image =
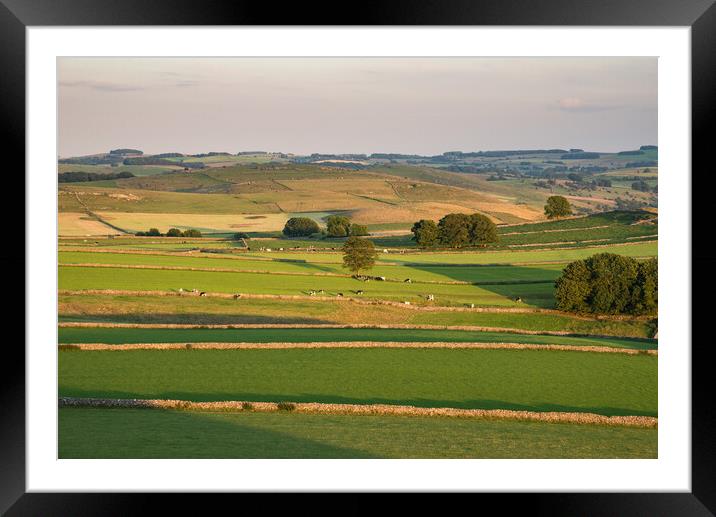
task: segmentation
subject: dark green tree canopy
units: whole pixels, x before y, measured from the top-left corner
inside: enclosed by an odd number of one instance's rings
[[[564,217],[572,214],[572,209],[567,199],[562,196],[552,196],[547,199],[547,203],[544,208],[546,216],[550,219],[557,217]]]
[[[430,247],[435,246],[438,242],[438,227],[434,221],[423,219],[414,224],[411,230],[413,234],[413,239],[419,247]]]
[[[356,237],[349,237],[346,241],[343,247],[343,266],[353,272],[369,269],[374,266],[376,257],[376,251],[373,242],[367,239]]]
[[[657,259],[642,261],[610,253],[601,253],[584,260],[575,261],[568,265],[555,283],[556,307],[561,310],[573,312],[586,312],[606,314],[656,314],[658,306],[658,268]]]
[[[439,243],[444,246],[458,248],[470,244],[470,215],[456,213],[454,214],[448,214],[441,219],[438,224]]]
[[[283,234],[289,237],[309,236],[320,231],[318,224],[312,219],[305,217],[293,217],[287,221],[283,230]]]
[[[474,246],[478,246],[496,242],[498,241],[497,228],[493,221],[483,214],[476,213],[469,216],[469,243]]]
[[[350,229],[350,235],[353,236],[366,236],[368,235],[368,231],[367,226],[358,224],[356,223],[352,223]]]
[[[186,229],[182,234],[183,237],[202,237],[202,233],[199,230],[195,229]]]
[[[349,217],[334,215],[326,217],[327,231],[327,235],[330,237],[346,237],[350,235],[350,231],[351,225]]]
[[[169,237],[179,237],[183,235],[182,231],[176,228],[171,228],[167,231],[166,236]]]

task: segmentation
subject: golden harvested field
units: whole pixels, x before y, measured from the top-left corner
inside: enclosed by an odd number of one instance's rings
[[[175,227],[180,229],[193,228],[198,229],[203,232],[228,232],[249,231],[253,232],[278,230],[282,229],[290,214],[277,213],[255,214],[202,214],[168,213],[116,212],[97,212],[101,217],[113,225],[131,232],[144,231],[153,227],[164,233],[170,228]]]
[[[96,220],[91,218],[86,213],[72,212],[63,212],[58,214],[58,225],[59,235],[64,236],[72,236],[113,235],[121,234],[118,231]]]

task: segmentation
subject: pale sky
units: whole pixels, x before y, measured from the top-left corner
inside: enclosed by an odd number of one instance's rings
[[[194,153],[214,151],[278,151],[298,154],[387,152],[429,155],[452,151],[465,151],[552,148],[577,148],[607,152],[633,149],[646,144],[657,144],[657,58],[501,58],[58,58],[59,156],[64,157],[105,152],[115,148],[138,148],[149,154],[168,152]]]

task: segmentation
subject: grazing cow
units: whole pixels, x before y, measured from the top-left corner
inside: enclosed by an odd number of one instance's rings
[[[196,293],[199,291],[196,289],[192,289],[191,293],[192,291],[192,293]]]
[[[384,281],[386,280],[386,277],[382,276],[380,276],[375,278],[377,279],[375,280]]]
[[[235,299],[239,299],[241,298],[241,294],[240,294],[236,293],[238,294],[234,294],[233,298]]]
[[[473,303],[469,304],[470,309],[471,308],[473,308],[476,306],[474,305],[476,304]]]
[[[201,292],[199,296],[204,297],[208,294],[205,292]]]
[[[523,301],[521,297],[517,297],[516,299],[515,297],[515,302],[521,302]]]
[[[434,295],[432,294],[428,294],[427,296],[427,300],[430,301],[434,301]]]
[[[343,293],[342,292],[338,292],[340,293],[337,293],[338,298],[339,297],[343,297]]]
[[[359,290],[355,292],[357,293],[356,294],[360,295],[364,294],[364,291],[363,290]]]
[[[407,278],[403,281],[406,283],[412,283],[412,280],[409,278]]]
[[[310,292],[309,290],[309,294],[310,296],[314,296],[316,295],[316,291],[312,290]]]
[[[406,305],[410,305],[411,303],[408,301],[407,301],[402,302]]]
[[[180,293],[184,292],[183,288],[179,288],[178,290]]]
[[[317,292],[320,294],[325,294],[325,291],[322,289]]]

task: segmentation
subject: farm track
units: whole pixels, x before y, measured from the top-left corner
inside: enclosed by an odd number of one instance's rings
[[[361,304],[366,305],[387,305],[401,307],[410,310],[433,312],[474,312],[497,313],[537,313],[558,315],[590,321],[595,320],[622,321],[649,321],[654,316],[631,316],[615,315],[581,316],[552,309],[536,308],[494,307],[457,307],[445,306],[407,305],[403,303],[384,300],[367,300],[351,297],[336,297],[296,295],[246,294],[241,293],[241,299],[262,299],[318,301],[330,301]],[[199,293],[167,291],[148,291],[101,289],[90,289],[78,290],[58,289],[58,295],[80,296],[85,295],[134,296],[188,296],[199,297]],[[205,292],[206,297],[229,299],[234,299],[235,295],[230,293],[217,293]]]
[[[190,343],[181,342],[171,343],[129,343],[119,344],[97,343],[63,343],[58,345],[58,350],[103,351],[151,350],[193,350],[197,349],[214,350],[250,349],[255,350],[364,348],[462,349],[501,350],[537,350],[606,353],[614,353],[630,355],[658,355],[658,350],[638,350],[606,346],[546,344],[462,342],[386,342],[364,341],[338,341],[334,342],[273,342],[265,343],[243,342],[212,342]]]
[[[352,275],[346,274],[318,272],[313,273],[295,272],[239,269],[225,268],[206,268],[179,266],[164,266],[140,264],[116,264],[94,263],[61,263],[62,267],[108,268],[129,269],[170,270],[212,272],[235,273],[266,274],[273,275],[323,277],[352,278]],[[463,281],[444,281],[422,280],[412,280],[411,283],[418,284],[453,285],[514,285],[531,284],[554,283],[553,279],[547,279],[543,280],[526,280],[471,282]],[[401,283],[405,283],[400,279],[385,279],[384,282]]]
[[[658,418],[645,416],[606,416],[592,413],[568,412],[544,412],[495,409],[425,408],[403,405],[365,404],[291,403],[242,401],[196,402],[181,400],[153,399],[115,399],[59,397],[58,407],[125,408],[142,408],[205,411],[229,411],[284,412],[324,414],[421,416],[537,421],[556,423],[566,423],[653,428],[658,427]]]
[[[527,330],[503,327],[495,327],[460,325],[400,324],[380,324],[376,325],[366,324],[175,324],[84,322],[60,322],[57,327],[68,328],[124,328],[147,329],[308,329],[392,329],[415,330],[453,330],[483,332],[497,332],[528,335],[544,335],[589,338],[600,338],[604,339],[615,338],[611,335],[606,335],[575,333],[564,331]],[[655,344],[659,341],[653,338],[639,338],[652,340]]]

